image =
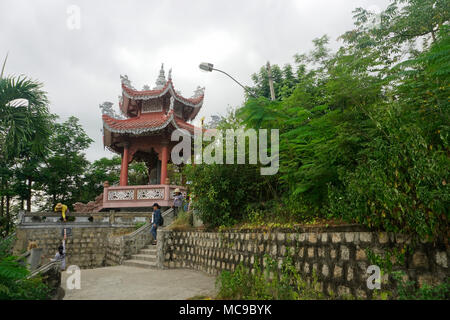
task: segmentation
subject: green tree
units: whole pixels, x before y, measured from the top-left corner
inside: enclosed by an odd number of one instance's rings
[[[3,75],[6,63],[5,59],[0,77],[0,199],[0,214],[1,232],[9,233],[12,219],[10,208],[13,197],[19,194],[29,200],[31,196],[31,184],[34,177],[29,167],[23,171],[21,176],[15,176],[19,169],[18,161],[25,165],[31,165],[31,158],[41,158],[46,152],[48,139],[50,132],[50,117],[47,106],[48,102],[46,94],[42,89],[42,84],[23,76],[16,77]],[[22,187],[25,182],[26,187]],[[29,173],[24,175],[25,171]]]
[[[71,207],[75,202],[79,201],[83,189],[84,177],[89,165],[87,160],[83,151],[89,147],[93,140],[89,138],[80,124],[78,119],[72,116],[66,121],[62,123],[54,123],[49,147],[51,151],[45,161],[46,165],[41,170],[41,176],[40,187],[48,196],[46,207],[53,208],[56,203],[61,202]]]

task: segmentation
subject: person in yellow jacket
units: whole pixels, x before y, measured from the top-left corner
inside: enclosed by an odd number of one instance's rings
[[[55,212],[60,211],[62,215],[63,220],[64,222],[68,221],[66,219],[66,212],[70,212],[68,211],[68,207],[65,205],[60,203],[56,203],[58,204],[56,205],[54,210]]]

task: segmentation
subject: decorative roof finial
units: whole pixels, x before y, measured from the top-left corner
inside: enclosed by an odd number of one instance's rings
[[[192,98],[196,98],[204,95],[205,87],[200,87],[199,85],[195,91],[194,92],[194,96],[193,94]]]
[[[171,67],[168,73],[168,80],[172,80],[172,69]]]
[[[129,80],[127,75],[120,75],[121,83],[128,87],[128,88],[135,89],[131,84],[131,81]]]
[[[156,87],[153,89],[162,89],[166,83],[165,73],[164,68],[164,64],[162,64],[161,67],[159,75],[156,81]]]

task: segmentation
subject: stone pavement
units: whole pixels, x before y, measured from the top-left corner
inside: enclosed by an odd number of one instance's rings
[[[181,300],[200,295],[203,296],[215,296],[215,277],[211,276],[199,271],[179,269],[162,270],[158,269],[145,269],[134,267],[120,265],[118,266],[81,270],[81,289],[66,290],[66,280],[69,275],[65,272],[62,273],[62,286],[66,292],[63,300],[83,300],[94,299],[107,300],[114,299],[125,300],[129,299],[170,300]]]

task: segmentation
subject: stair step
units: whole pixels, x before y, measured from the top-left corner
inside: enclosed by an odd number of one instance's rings
[[[156,255],[157,251],[156,249],[141,249],[140,252],[142,254],[152,254]]]
[[[140,254],[135,254],[137,255],[132,255],[132,260],[138,260],[142,261],[155,262],[156,260],[156,255]]]
[[[143,268],[151,269],[156,268],[156,263],[154,262],[150,262],[142,260],[127,260],[123,262],[123,265],[128,266]]]

